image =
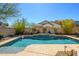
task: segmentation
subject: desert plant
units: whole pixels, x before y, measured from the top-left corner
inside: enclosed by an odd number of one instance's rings
[[[75,26],[75,24],[74,20],[70,19],[66,19],[61,21],[61,25],[66,35],[67,34],[72,34]]]
[[[27,25],[27,21],[26,23],[25,19],[20,19],[22,20],[18,20],[14,25],[15,30],[15,34],[18,35],[23,34]]]

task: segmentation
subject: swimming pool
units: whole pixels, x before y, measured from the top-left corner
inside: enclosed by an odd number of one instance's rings
[[[39,35],[37,36],[30,36],[22,38],[20,38],[11,42],[4,45],[5,46],[18,47],[25,47],[31,44],[79,44],[79,41],[78,40],[67,37],[61,36],[55,36],[43,35]]]
[[[43,35],[39,35],[37,36],[28,36],[23,38],[19,38],[12,41],[6,44],[2,45],[2,47],[0,47],[0,53],[3,54],[9,54],[7,53],[12,54],[17,53],[24,50],[28,45],[35,44],[79,44],[79,41],[78,40],[67,37],[61,36],[55,36]]]

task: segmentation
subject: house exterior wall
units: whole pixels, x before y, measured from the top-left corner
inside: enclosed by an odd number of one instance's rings
[[[54,31],[53,27],[45,27],[46,29],[46,33],[54,33]]]
[[[15,34],[15,30],[12,28],[0,28],[0,35],[14,35]]]

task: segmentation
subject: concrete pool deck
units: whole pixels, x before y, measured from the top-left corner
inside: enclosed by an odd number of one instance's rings
[[[67,46],[67,51],[71,51],[72,49],[76,51],[77,51],[77,55],[79,56],[79,44],[31,44],[33,45],[28,45],[25,49],[17,53],[13,54],[4,54],[6,53],[2,54],[0,52],[0,56],[57,56],[60,51],[64,51],[64,49],[65,51],[64,46]],[[17,37],[15,38],[14,38],[10,40],[5,41],[0,43],[0,45],[7,43],[16,39],[17,38],[19,38]],[[79,40],[79,38],[74,37],[66,35],[65,36],[73,38]]]
[[[67,46],[66,50],[69,51],[72,49],[76,51],[77,51],[77,55],[79,55],[79,44],[62,44],[64,45],[60,44],[34,44],[27,46],[24,50],[19,52],[15,54],[0,54],[0,56],[59,56],[58,53],[60,51],[64,51],[64,46]],[[62,56],[63,56],[63,55],[62,54]]]

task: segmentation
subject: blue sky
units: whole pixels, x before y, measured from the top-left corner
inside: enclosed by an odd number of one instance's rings
[[[24,4],[19,4],[20,12],[21,16],[19,17],[22,18],[20,17],[27,19],[28,22],[33,23],[38,23],[44,20],[54,21],[55,20],[69,19],[79,20],[79,4],[75,3],[69,3],[71,4],[65,3],[61,4],[63,3],[46,3],[48,4],[42,3],[34,3],[36,4],[32,3],[22,3]],[[9,24],[11,24],[15,21],[13,20],[9,21],[8,20]],[[16,18],[15,19],[16,21]]]

